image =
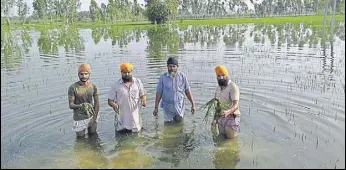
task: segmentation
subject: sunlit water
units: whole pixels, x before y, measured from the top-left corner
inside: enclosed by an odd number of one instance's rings
[[[197,26],[177,29],[172,27],[168,28],[122,29],[118,28],[102,29],[33,30],[8,32],[2,32],[1,77],[1,168],[7,168],[345,168],[345,57],[344,24],[337,28],[332,36],[332,40],[323,40],[324,35],[328,37],[327,31],[317,30],[303,25],[300,27],[289,24],[279,26],[249,24],[245,25],[211,26]],[[198,108],[212,98],[217,84],[213,67],[221,63],[227,66],[232,80],[236,82],[240,89],[241,132],[236,140],[213,139],[209,125],[202,120],[206,111],[198,110],[194,116],[189,113],[190,105],[188,101],[183,124],[165,126],[161,110],[159,120],[152,117],[156,84],[161,73],[166,72],[166,60],[169,55],[179,56],[179,70],[185,72],[190,82],[194,99]],[[107,104],[107,93],[111,86],[120,76],[119,65],[123,62],[132,62],[135,68],[133,75],[142,80],[147,91],[148,106],[141,110],[143,118],[143,130],[139,135],[116,136],[113,124],[114,114],[112,110]],[[67,92],[69,85],[78,80],[77,73],[77,65],[84,62],[91,63],[92,68],[91,81],[95,82],[100,90],[100,120],[97,135],[81,141],[75,139],[75,134],[72,130],[72,110],[68,109]]]

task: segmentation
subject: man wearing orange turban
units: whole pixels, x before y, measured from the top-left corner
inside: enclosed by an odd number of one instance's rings
[[[69,108],[73,110],[74,115],[73,116],[73,129],[76,133],[77,137],[85,136],[85,129],[88,129],[88,134],[92,134],[96,133],[97,128],[97,124],[99,117],[99,94],[97,86],[92,82],[89,81],[91,70],[90,64],[82,63],[78,68],[78,76],[80,81],[74,83],[69,87],[68,92]]]
[[[82,64],[78,67],[78,73],[82,72],[86,72],[90,74],[91,72],[91,68],[90,64],[84,63]]]
[[[141,107],[139,105],[146,107],[146,92],[144,88],[141,80],[132,76],[132,71],[135,69],[131,63],[124,63],[120,65],[121,77],[116,83],[112,85],[108,93],[108,105],[113,108],[116,113],[115,120],[116,130],[119,132],[129,131],[132,132],[139,132],[142,127],[141,116],[139,112]]]
[[[133,71],[134,68],[132,64],[130,63],[124,63],[120,65],[120,71],[126,70]]]
[[[241,114],[239,110],[239,89],[237,85],[232,81],[229,79],[229,75],[228,71],[226,67],[222,65],[218,65],[215,69],[216,76],[217,78],[218,86],[216,89],[215,97],[220,99],[221,101],[229,103],[232,107],[230,109],[226,110],[224,110],[221,114],[221,118],[216,122],[212,122],[218,124],[219,133],[226,135],[227,138],[235,138],[239,132],[240,120],[240,116]]]

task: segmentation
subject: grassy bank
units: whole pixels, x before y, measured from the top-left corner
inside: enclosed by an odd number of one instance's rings
[[[178,20],[170,22],[180,26],[197,25],[214,25],[237,24],[255,23],[260,24],[279,24],[288,22],[295,23],[302,23],[311,24],[317,26],[323,26],[323,22],[324,16],[320,15],[315,16],[300,16],[278,17],[273,17],[251,18],[228,18],[216,19],[194,20]],[[146,21],[141,21],[139,22],[119,22],[117,23],[83,22],[72,23],[72,27],[85,28],[106,27],[110,26],[129,27],[145,27],[153,25]],[[39,28],[37,29],[47,28],[45,29],[63,27],[66,25],[63,23],[58,23],[47,23],[25,24],[12,24],[12,27],[22,27],[22,26],[30,28]],[[335,22],[345,21],[345,15],[335,15]],[[327,18],[327,25],[329,25],[331,18],[330,14]]]
[[[310,24],[323,25],[323,22],[324,16],[318,15],[316,16],[299,16],[279,17],[273,17],[253,18],[230,18],[224,19],[204,20],[184,20],[177,23],[180,25],[206,25],[211,24],[215,25],[232,24],[239,24],[252,23],[273,24],[277,24],[289,22],[296,23],[300,23],[302,22]],[[335,17],[335,21],[345,21],[345,15],[336,15]],[[330,23],[331,17],[332,16],[327,16],[327,23]]]

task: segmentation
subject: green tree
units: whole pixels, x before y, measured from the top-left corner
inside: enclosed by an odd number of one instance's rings
[[[8,25],[10,25],[10,18],[9,20],[10,13],[10,9],[12,9],[13,8],[15,4],[15,0],[1,0],[1,14],[5,16],[6,20]]]
[[[28,14],[29,10],[29,8],[26,2],[23,1],[25,0],[18,0],[16,4],[18,8],[18,15],[22,21],[23,20],[25,19],[27,14]]]
[[[147,16],[149,20],[153,24],[164,24],[167,20],[168,22],[170,12],[168,7],[166,3],[159,0],[150,0],[147,5],[147,11],[146,9]]]
[[[41,20],[46,13],[47,9],[47,4],[45,0],[34,0],[33,3],[33,7],[34,11],[36,11],[40,19],[41,17]]]
[[[101,11],[97,4],[95,0],[91,0],[91,2],[89,8],[90,14],[92,21],[99,21],[100,19]]]
[[[175,20],[177,15],[178,15],[178,12],[179,0],[165,0],[165,2],[169,11],[169,15],[170,13],[169,18],[171,20]]]
[[[107,15],[108,11],[107,10],[107,6],[103,3],[101,3],[100,13],[101,15],[101,20],[104,22],[106,22]]]

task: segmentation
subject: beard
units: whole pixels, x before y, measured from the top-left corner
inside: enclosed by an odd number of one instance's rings
[[[219,87],[220,86],[227,86],[228,84],[228,79],[221,79],[223,80],[218,80]]]
[[[80,78],[80,81],[82,82],[86,82],[90,79],[88,78]]]
[[[132,76],[122,76],[122,79],[124,83],[128,82],[132,82]]]
[[[169,75],[174,77],[176,75],[177,71],[168,71]]]

